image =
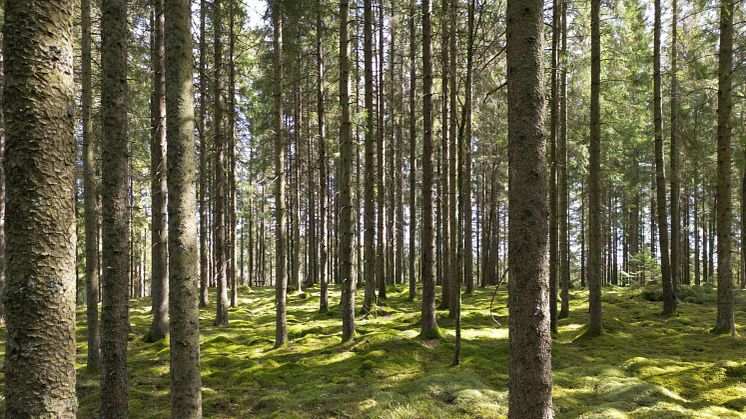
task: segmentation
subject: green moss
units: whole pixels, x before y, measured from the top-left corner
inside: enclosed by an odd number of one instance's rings
[[[342,344],[338,289],[330,290],[331,299],[328,313],[318,313],[318,289],[310,288],[288,298],[289,345],[274,350],[274,290],[261,288],[240,290],[240,306],[230,310],[230,327],[213,327],[214,306],[201,311],[201,355],[205,417],[266,417],[289,418],[334,417],[417,418],[499,418],[507,416],[508,343],[506,291],[498,291],[491,314],[489,310],[493,289],[479,289],[463,297],[462,364],[450,367],[454,349],[454,324],[439,313],[437,336],[420,337],[420,301],[408,301],[407,287],[391,287],[388,299],[369,315],[357,317],[358,332],[353,340]],[[659,283],[642,288],[604,288],[603,307],[605,334],[594,337],[582,336],[588,322],[586,291],[572,292],[570,317],[560,320],[553,344],[553,392],[556,417],[704,418],[743,417],[746,412],[746,359],[742,326],[737,325],[738,336],[718,336],[707,333],[714,323],[716,290],[710,287],[680,287],[678,314],[660,318]],[[148,343],[142,339],[150,325],[149,299],[132,301],[131,322],[133,339],[129,342],[130,416],[134,418],[157,418],[169,415],[169,340]],[[98,416],[98,374],[85,372],[85,309],[78,309],[77,351],[80,418]],[[736,290],[737,307],[746,307],[746,293]]]

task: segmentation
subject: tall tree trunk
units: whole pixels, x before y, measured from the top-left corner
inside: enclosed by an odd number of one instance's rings
[[[560,0],[561,8],[561,33],[561,48],[557,63],[559,67],[559,125],[557,153],[558,157],[558,187],[559,199],[558,203],[559,243],[559,274],[561,306],[558,318],[569,318],[570,259],[569,254],[568,202],[569,198],[568,182],[567,137],[567,53],[567,0]]]
[[[377,83],[376,114],[377,118],[376,159],[377,167],[376,172],[377,180],[376,205],[377,209],[376,234],[377,239],[376,248],[376,282],[378,286],[378,299],[386,299],[386,280],[385,269],[384,222],[385,204],[384,161],[385,122],[384,115],[385,110],[384,101],[384,52],[385,48],[384,44],[383,27],[383,0],[378,0],[378,30],[379,34],[377,48],[378,56]]]
[[[408,252],[409,272],[408,280],[409,286],[409,300],[414,301],[417,291],[416,280],[417,282],[416,257],[417,252],[416,243],[417,218],[416,214],[417,198],[417,160],[416,156],[417,142],[416,92],[417,70],[416,64],[417,48],[416,20],[417,8],[416,0],[410,0],[409,7],[409,101],[408,135],[409,139],[409,248]]]
[[[602,267],[601,216],[601,191],[600,148],[601,144],[600,113],[600,0],[591,0],[591,82],[590,137],[589,154],[590,158],[588,182],[589,186],[589,233],[588,266],[589,304],[590,318],[587,333],[592,336],[599,335],[603,332],[601,305]]]
[[[228,326],[227,267],[226,230],[225,210],[226,204],[225,153],[225,140],[223,130],[222,63],[223,54],[222,41],[222,0],[213,0],[214,55],[214,126],[215,158],[214,162],[215,180],[214,184],[215,190],[214,198],[215,206],[215,241],[214,245],[215,249],[214,262],[216,266],[217,298],[215,326]]]
[[[549,189],[550,224],[549,237],[549,270],[550,292],[550,326],[553,333],[557,333],[558,290],[559,254],[558,235],[559,231],[558,202],[558,185],[557,181],[558,167],[558,133],[559,117],[558,60],[560,12],[560,0],[552,0],[552,21],[551,70],[550,68],[551,78],[550,135],[551,143],[550,156],[551,154]]]
[[[732,161],[731,139],[732,131],[731,120],[732,102],[731,93],[732,89],[733,49],[733,14],[736,0],[720,0],[720,41],[718,75],[717,142],[717,186],[716,191],[717,266],[717,288],[718,292],[717,305],[717,317],[714,332],[735,334],[734,311],[733,282],[732,276],[731,249],[732,241],[731,237],[732,221],[731,195]]]
[[[509,310],[510,314],[509,335],[509,418],[552,418],[551,333],[549,321],[547,241],[548,233],[547,182],[544,123],[545,108],[544,97],[544,71],[542,63],[543,0],[521,1],[509,0],[507,7],[508,125],[510,177],[509,202],[510,213],[509,224]]]
[[[151,341],[156,341],[164,338],[169,333],[168,300],[168,247],[167,218],[167,157],[165,79],[164,13],[164,0],[154,0],[152,5],[154,22],[151,60],[153,91],[151,101],[151,190],[152,207],[151,254],[152,271],[151,280],[152,312],[153,318],[147,338]]]
[[[235,48],[236,36],[235,32],[236,6],[236,0],[229,0],[229,79],[229,93],[228,97],[229,105],[228,115],[229,119],[229,171],[228,184],[229,188],[228,197],[229,241],[229,245],[227,254],[228,258],[228,278],[230,282],[231,291],[230,296],[230,307],[237,307],[238,291],[236,277],[236,254],[235,256],[237,227],[236,208],[237,203],[235,175],[236,169],[236,102],[235,57]]]
[[[130,269],[128,240],[129,236],[128,207],[128,145],[127,122],[127,51],[128,25],[126,0],[103,0],[102,5],[102,97],[101,101],[103,128],[102,165],[103,229],[103,291],[101,321],[102,370],[101,375],[101,418],[121,417],[123,412],[127,412],[127,339],[130,325],[128,311],[129,307],[128,276]]]
[[[96,167],[95,148],[92,137],[93,133],[91,111],[92,103],[91,12],[91,0],[81,0],[81,117],[83,148],[83,177],[85,221],[86,298],[87,328],[87,368],[89,372],[97,371],[99,367],[100,340],[98,311],[99,295],[99,263],[98,230],[99,222],[98,187],[96,179]],[[4,204],[1,194],[0,199]]]
[[[274,151],[275,187],[276,244],[275,254],[276,258],[275,291],[276,320],[275,337],[275,347],[281,347],[287,344],[287,320],[286,315],[287,285],[288,279],[286,269],[287,253],[285,187],[285,149],[283,115],[283,78],[284,74],[283,43],[283,21],[282,0],[271,0],[271,15],[273,31],[274,75],[274,89],[273,128],[275,132]]]
[[[340,75],[339,87],[340,91],[340,102],[342,110],[340,128],[339,198],[340,210],[339,227],[339,263],[342,286],[342,300],[343,327],[342,340],[349,341],[355,336],[355,308],[354,304],[355,288],[355,281],[352,275],[353,255],[353,220],[352,197],[352,168],[353,148],[351,124],[349,91],[350,87],[349,33],[348,35],[349,5],[348,0],[340,0],[340,7],[339,55]],[[370,272],[367,257],[371,249],[366,246],[366,289],[372,286],[372,269]],[[366,102],[369,102],[369,81],[368,75],[369,61],[366,61]],[[367,140],[370,133],[366,133],[366,171],[371,168],[368,160],[372,153],[368,154],[369,145]],[[370,59],[370,38],[366,36],[366,56]],[[366,13],[369,20],[370,14],[370,0],[366,0],[367,4]],[[366,200],[366,221],[372,221],[367,218],[369,214]],[[366,229],[366,244],[373,244],[367,242],[369,233]],[[368,28],[365,33],[370,34]],[[368,193],[366,184],[366,198]],[[372,208],[372,199],[369,204]],[[368,124],[372,125],[369,119]]]
[[[433,153],[432,130],[433,126],[432,113],[432,52],[431,48],[432,36],[431,9],[430,0],[422,0],[422,37],[423,59],[423,140],[422,169],[422,235],[421,239],[422,257],[421,261],[423,290],[422,295],[422,305],[421,338],[426,339],[438,338],[440,334],[436,321],[435,298],[435,284],[433,276],[433,206],[432,201]]]
[[[459,255],[461,251],[460,228],[458,220],[457,199],[458,195],[457,160],[458,151],[457,142],[457,130],[458,124],[457,109],[458,93],[456,68],[457,60],[456,40],[457,36],[456,25],[456,1],[452,0],[449,4],[449,9],[443,17],[449,16],[449,59],[448,63],[449,101],[449,131],[448,136],[449,140],[448,163],[448,219],[450,238],[449,246],[450,252],[448,282],[447,286],[450,287],[448,305],[450,318],[457,318],[460,308],[460,270]],[[458,168],[462,168],[459,163]]]
[[[453,233],[450,229],[449,216],[449,202],[448,195],[450,191],[449,186],[449,115],[448,111],[449,99],[449,85],[448,81],[449,75],[449,33],[450,29],[446,19],[450,12],[448,0],[441,0],[441,76],[441,147],[439,180],[440,190],[439,198],[440,202],[441,236],[441,245],[442,249],[441,256],[442,272],[439,278],[441,282],[441,298],[440,309],[448,309],[450,301],[450,282],[451,278],[450,237]]]
[[[326,203],[327,183],[325,120],[325,99],[324,78],[325,70],[324,63],[325,51],[323,47],[323,10],[324,0],[317,0],[317,70],[317,95],[318,141],[319,191],[319,216],[318,220],[319,226],[318,236],[319,242],[319,255],[318,272],[320,288],[320,312],[328,312],[328,277],[326,273],[327,248],[326,231],[326,219],[327,207]],[[347,81],[345,85],[349,90],[349,58],[345,55],[347,68]],[[348,51],[349,39],[340,40],[340,47],[344,47]],[[349,97],[347,101],[342,103],[342,107],[346,106],[349,114]],[[347,22],[344,22],[344,29],[347,30]],[[347,13],[349,13],[349,4],[346,5]],[[340,56],[340,69],[342,63]]]
[[[366,111],[365,150],[364,203],[364,271],[365,291],[362,311],[366,313],[370,311],[375,301],[376,261],[375,232],[375,181],[376,177],[374,163],[375,159],[374,140],[373,79],[373,28],[371,4],[371,0],[364,0],[364,20],[363,24],[364,40],[365,106]]]
[[[170,335],[171,377],[171,408],[173,418],[197,419],[202,417],[199,332],[199,301],[201,274],[197,263],[198,257],[195,178],[197,173],[194,152],[194,112],[192,86],[193,65],[191,27],[191,2],[187,0],[164,0],[165,27],[166,91],[168,162],[169,283],[171,328]]]
[[[206,92],[207,88],[206,71],[207,54],[206,39],[206,21],[207,5],[206,0],[200,0],[200,23],[199,46],[199,105],[198,130],[200,138],[199,151],[199,222],[200,233],[199,237],[200,243],[200,296],[199,303],[200,307],[207,307],[209,300],[210,263],[208,256],[209,231],[207,190],[209,178],[207,164],[206,104]]]
[[[473,233],[472,198],[472,138],[473,134],[472,117],[473,112],[472,105],[473,64],[474,60],[475,16],[475,0],[469,0],[468,4],[467,19],[467,53],[464,100],[465,114],[465,141],[463,149],[463,166],[464,174],[461,184],[463,200],[463,233],[464,237],[463,244],[463,277],[466,288],[466,293],[472,293],[474,288],[473,261],[473,246],[472,237]]]
[[[670,251],[671,281],[675,300],[677,284],[681,283],[680,262],[680,245],[681,241],[680,228],[681,222],[680,211],[679,158],[678,141],[679,121],[678,96],[677,63],[678,51],[677,39],[678,11],[677,0],[672,0],[671,50],[670,87],[670,161],[670,200],[671,222],[671,247]]]
[[[666,188],[665,184],[662,127],[661,80],[661,70],[660,66],[661,58],[661,13],[660,0],[655,0],[654,47],[654,115],[655,151],[657,218],[660,254],[663,291],[663,315],[673,314],[676,309],[676,301],[671,274],[671,261],[669,253],[668,230],[668,224],[666,206]],[[675,241],[671,244],[675,247]]]
[[[6,282],[4,294],[7,334],[5,366],[5,417],[46,417],[75,418],[77,410],[75,387],[75,237],[76,232],[75,205],[75,165],[73,53],[73,1],[61,1],[50,4],[16,0],[4,4],[5,25],[3,29],[5,65],[3,112],[5,116],[7,140],[4,166],[7,183],[7,214]]]

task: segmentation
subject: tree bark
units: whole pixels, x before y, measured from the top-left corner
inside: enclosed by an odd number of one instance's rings
[[[677,0],[672,0],[671,50],[670,87],[670,165],[670,201],[671,223],[671,247],[670,251],[671,281],[675,299],[677,285],[681,282],[680,263],[680,251],[682,239],[680,232],[681,221],[680,216],[679,156],[678,143],[679,120],[678,97],[677,63],[678,51],[677,39],[678,11]]]
[[[199,171],[200,175],[199,184],[200,255],[200,298],[199,303],[200,307],[206,307],[209,302],[210,265],[208,256],[209,230],[207,191],[209,178],[207,164],[206,104],[206,64],[207,60],[206,33],[206,21],[207,5],[206,0],[200,0],[200,24],[199,47],[199,105],[198,130],[200,138],[199,151]]]
[[[421,239],[422,257],[422,281],[423,285],[422,298],[422,316],[420,337],[424,339],[438,338],[440,334],[436,321],[435,298],[435,284],[433,276],[433,209],[432,200],[433,154],[432,131],[432,52],[431,48],[432,36],[431,9],[430,0],[422,0],[422,28],[423,68],[423,140],[422,169],[422,235]]]
[[[732,90],[733,58],[733,16],[735,0],[720,0],[720,44],[718,66],[717,151],[716,225],[717,233],[717,288],[718,292],[717,305],[717,316],[714,332],[735,334],[733,285],[732,272],[732,240],[731,236],[732,220],[731,186],[732,172],[732,156],[731,143],[732,129],[731,122],[732,101],[731,94]]]
[[[510,215],[509,222],[509,315],[509,418],[553,418],[551,389],[552,385],[551,366],[551,333],[549,321],[547,239],[548,233],[547,183],[544,123],[544,71],[542,62],[543,0],[520,1],[510,0],[507,5],[508,132],[510,173],[509,200]]]
[[[7,174],[6,253],[7,262],[4,295],[7,335],[5,365],[5,417],[44,417],[75,418],[77,410],[75,387],[75,295],[76,291],[75,250],[76,235],[75,202],[75,165],[73,53],[73,1],[43,3],[15,0],[4,4],[5,24],[3,30],[5,63],[3,108],[7,133],[4,169]]]
[[[590,318],[587,333],[592,336],[603,334],[603,328],[601,314],[602,258],[601,225],[601,202],[600,137],[601,133],[600,124],[600,0],[591,0],[591,87],[590,134],[589,157],[590,161],[589,170],[589,226],[588,267],[589,303]]]
[[[103,246],[103,292],[101,322],[102,369],[101,374],[101,418],[118,418],[127,416],[127,347],[129,326],[129,278],[130,266],[128,241],[129,235],[128,164],[127,99],[127,49],[128,25],[126,0],[103,0],[102,5],[102,98],[103,144],[102,148]]]
[[[550,156],[551,154],[549,189],[550,222],[549,241],[549,270],[550,292],[550,326],[553,333],[557,332],[558,291],[559,255],[559,224],[558,209],[559,211],[557,178],[558,172],[558,135],[559,115],[558,62],[560,6],[560,0],[552,0],[552,24],[551,67],[550,71],[551,75],[550,137],[551,141]]]
[[[214,185],[215,225],[214,262],[216,266],[217,300],[215,326],[228,326],[227,260],[225,206],[226,208],[225,147],[225,140],[223,132],[222,66],[223,51],[222,44],[222,0],[213,0],[214,53],[214,126],[215,158],[214,162],[215,180]]]
[[[283,75],[284,70],[283,49],[283,29],[282,0],[272,0],[271,7],[271,15],[273,31],[274,75],[274,82],[273,127],[275,136],[274,147],[275,191],[275,205],[276,227],[275,233],[276,247],[275,254],[276,258],[275,295],[276,316],[275,347],[281,347],[287,344],[288,339],[287,334],[286,302],[287,298],[286,245],[287,241],[286,232],[285,175],[285,148],[283,114]]]
[[[349,33],[348,35],[349,5],[348,0],[340,0],[339,58],[340,72],[339,84],[341,109],[340,134],[339,196],[340,211],[339,216],[339,260],[340,276],[342,283],[342,308],[343,320],[342,341],[346,342],[352,339],[355,333],[355,308],[354,304],[355,288],[355,280],[352,275],[353,257],[353,245],[352,170],[353,146],[352,138],[349,91],[350,87]],[[366,289],[372,286],[372,274],[366,257],[365,273],[366,277]],[[369,168],[368,141],[370,133],[366,133],[366,172]],[[369,101],[369,85],[368,70],[366,73],[366,101]],[[369,19],[370,12],[370,0],[366,0],[367,7],[366,12]],[[369,46],[370,39],[368,35],[366,39],[366,51],[370,51]],[[372,221],[367,218],[368,214],[366,205],[366,221]],[[371,232],[366,231],[366,241]],[[366,246],[366,256],[371,249]],[[366,60],[366,71],[370,65]],[[368,28],[365,33],[370,34]],[[372,199],[369,204],[372,208]],[[372,125],[369,119],[368,124]]]
[[[408,260],[409,264],[409,274],[408,278],[409,288],[409,293],[408,297],[410,301],[414,301],[417,293],[417,272],[415,267],[416,263],[416,241],[417,219],[416,213],[417,199],[417,160],[416,156],[417,142],[416,96],[416,89],[417,75],[416,60],[417,50],[416,21],[417,7],[416,0],[410,0],[409,7],[409,93],[409,129],[408,133],[409,139],[409,240]]]
[[[318,238],[319,242],[319,254],[318,273],[320,288],[320,312],[328,312],[328,277],[326,273],[327,249],[326,228],[327,207],[326,203],[327,185],[325,118],[325,101],[324,78],[325,71],[324,62],[323,33],[323,8],[324,0],[318,0],[317,23],[317,97],[318,138],[319,191],[319,216],[318,220],[319,226]],[[344,85],[349,89],[349,58],[346,58],[348,83]],[[348,49],[348,39],[340,40],[340,46]],[[349,97],[346,101],[349,114]],[[345,33],[347,28],[347,22],[344,22]],[[342,63],[340,56],[340,69]],[[346,106],[343,101],[342,106]]]
[[[568,180],[567,139],[567,126],[568,122],[567,107],[567,0],[560,0],[561,6],[561,49],[558,61],[560,78],[559,96],[560,102],[559,110],[558,157],[558,171],[559,209],[558,213],[559,221],[559,273],[561,306],[558,318],[569,318],[570,258],[568,216],[568,203],[569,199]]]
[[[371,4],[371,0],[364,0],[364,19],[363,25],[364,39],[364,64],[365,92],[364,105],[366,110],[365,151],[364,200],[364,272],[365,290],[362,310],[365,314],[371,310],[376,298],[375,282],[376,278],[375,272],[376,268],[375,225],[375,184],[376,176],[374,163],[375,159],[374,140],[373,77],[373,28]]]
[[[168,277],[168,254],[167,249],[168,243],[167,214],[167,152],[165,72],[164,19],[164,0],[154,0],[152,5],[154,21],[151,59],[153,91],[151,101],[151,193],[152,205],[151,256],[152,270],[151,281],[152,313],[153,317],[147,340],[156,341],[164,338],[169,333],[169,323],[168,310],[169,304]]]
[[[196,164],[194,154],[194,112],[192,86],[193,61],[191,27],[191,2],[187,0],[164,0],[165,32],[166,87],[168,188],[169,258],[169,312],[171,320],[170,343],[171,410],[173,418],[197,419],[202,417],[199,332],[199,303],[201,275],[198,260],[196,205]]]
[[[663,314],[668,315],[674,313],[676,309],[676,301],[671,274],[671,261],[669,253],[668,228],[666,205],[666,192],[664,170],[662,127],[661,72],[660,64],[661,60],[660,50],[661,46],[661,13],[660,0],[655,0],[654,47],[654,115],[655,149],[657,219],[663,291]]]
[[[98,244],[99,208],[98,186],[96,176],[96,166],[95,149],[92,136],[93,132],[91,112],[92,102],[91,13],[91,0],[81,0],[81,117],[83,148],[83,176],[85,223],[86,295],[87,333],[87,368],[89,372],[98,371],[100,359],[100,337],[98,312],[99,294],[99,249]]]

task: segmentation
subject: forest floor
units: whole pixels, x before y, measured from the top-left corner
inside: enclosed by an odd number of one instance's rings
[[[273,351],[274,321],[273,289],[242,289],[239,307],[230,310],[230,327],[213,327],[214,304],[201,312],[201,356],[204,416],[210,418],[274,417],[279,418],[333,418],[350,417],[399,418],[502,417],[507,414],[508,343],[506,293],[502,288],[496,295],[493,312],[502,325],[498,327],[489,311],[494,288],[480,289],[463,298],[463,352],[461,366],[451,367],[454,350],[454,323],[443,310],[438,313],[444,340],[423,342],[417,338],[420,302],[407,302],[406,288],[391,288],[387,299],[367,318],[358,318],[358,334],[353,343],[340,344],[340,315],[337,289],[332,289],[331,312],[318,314],[318,289],[289,296],[288,326],[291,345]],[[652,417],[669,418],[746,417],[746,326],[739,326],[737,337],[710,335],[715,317],[715,290],[708,287],[682,289],[678,316],[660,317],[659,293],[652,288],[604,288],[603,310],[606,333],[598,338],[583,337],[586,320],[587,292],[572,291],[571,317],[560,320],[553,347],[554,403],[557,417]],[[169,342],[146,343],[142,338],[148,329],[150,300],[132,301],[129,355],[130,380],[129,407],[132,418],[169,418]],[[98,375],[85,373],[86,331],[84,308],[78,309],[78,386],[80,417],[91,418],[98,415]],[[737,320],[746,318],[746,292],[737,291]]]

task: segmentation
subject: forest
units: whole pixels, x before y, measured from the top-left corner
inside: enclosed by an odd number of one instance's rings
[[[746,410],[746,2],[732,0],[4,0],[0,59],[0,342],[0,410],[6,418],[575,418],[744,418]]]

